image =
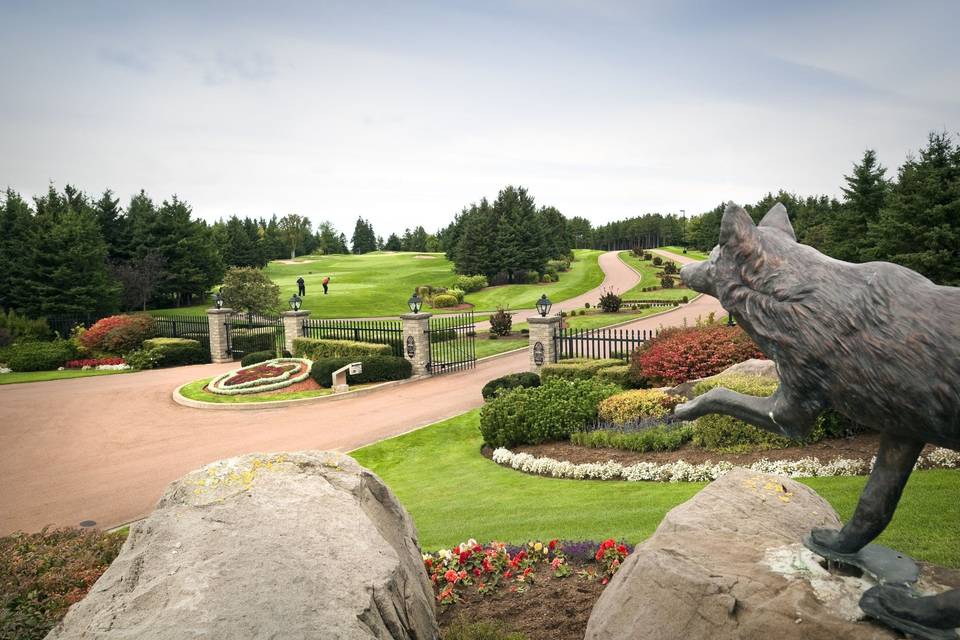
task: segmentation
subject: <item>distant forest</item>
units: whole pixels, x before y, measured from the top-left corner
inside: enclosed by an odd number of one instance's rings
[[[0,307],[34,316],[103,313],[119,310],[188,305],[202,302],[230,266],[264,267],[269,261],[312,253],[338,254],[389,251],[444,252],[460,274],[483,274],[498,282],[518,282],[546,271],[551,261],[568,260],[572,248],[619,249],[676,245],[707,251],[716,243],[724,205],[688,218],[651,213],[596,226],[581,216],[568,218],[553,206],[538,206],[524,187],[506,186],[492,204],[485,199],[462,208],[450,224],[433,235],[420,226],[382,238],[368,221],[358,217],[350,240],[327,221],[314,229],[310,220],[297,214],[255,218],[232,217],[209,224],[193,217],[191,206],[176,196],[158,203],[141,190],[123,207],[110,189],[95,198],[69,185],[61,191],[51,185],[46,194],[27,200],[8,188],[0,201]],[[892,177],[869,149],[842,179],[842,196],[801,195],[779,190],[745,207],[757,221],[775,202],[785,203],[800,242],[812,245],[830,256],[847,261],[887,260],[912,268],[939,284],[960,286],[960,147],[948,133],[931,133],[925,146],[905,160]]]

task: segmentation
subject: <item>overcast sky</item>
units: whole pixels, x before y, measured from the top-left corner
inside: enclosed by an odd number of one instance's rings
[[[892,170],[934,130],[960,130],[960,1],[868,2],[691,1],[602,3],[593,1],[445,2],[15,2],[0,0],[0,182],[28,196],[68,182],[92,193],[110,187],[125,201],[142,187],[158,201],[177,193],[203,218],[297,212],[317,222],[328,218],[350,236],[356,216],[367,217],[381,235],[419,224],[435,231],[463,206],[510,183],[527,186],[538,202],[599,223],[645,212],[701,212],[724,200],[754,201],[770,190],[838,194],[842,176],[869,146]]]

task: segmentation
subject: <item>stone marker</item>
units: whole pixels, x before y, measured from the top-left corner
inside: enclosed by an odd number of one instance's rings
[[[47,636],[55,640],[113,638],[161,639],[208,638],[304,638],[433,640],[438,637],[432,589],[423,565],[413,521],[380,479],[347,456],[335,452],[309,451],[293,453],[247,455],[210,464],[171,484],[150,516],[133,526],[120,554],[83,600],[72,607],[63,622]]]
[[[874,584],[869,579],[833,575],[819,565],[819,558],[800,543],[802,536],[814,527],[837,527],[840,521],[830,505],[807,486],[785,477],[756,473],[739,467],[709,485],[693,498],[670,511],[650,539],[637,546],[599,598],[588,622],[586,640],[764,639],[787,640],[876,640],[898,638],[896,633],[876,623],[858,620],[866,615],[857,606],[862,593]]]

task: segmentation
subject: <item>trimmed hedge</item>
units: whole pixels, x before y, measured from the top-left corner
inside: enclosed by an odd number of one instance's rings
[[[399,380],[409,378],[412,374],[412,365],[408,360],[390,355],[371,355],[360,358],[352,357],[324,358],[315,360],[312,365],[310,375],[321,387],[328,388],[332,387],[332,376],[333,372],[349,364],[359,361],[362,365],[362,373],[355,375],[347,375],[347,383],[358,384]]]
[[[620,364],[620,365],[605,367],[597,371],[595,377],[599,380],[619,385],[624,388],[628,388],[632,387],[632,382],[630,376],[630,366],[626,364]]]
[[[563,360],[557,363],[543,366],[541,370],[541,377],[545,380],[551,378],[559,378],[569,380],[582,380],[594,378],[601,369],[623,366],[623,361],[615,359],[598,359],[575,358]]]
[[[623,425],[631,422],[648,418],[662,418],[672,413],[673,409],[683,399],[676,396],[672,396],[662,391],[651,389],[641,389],[620,393],[603,400],[598,407],[598,416],[603,421],[619,425]]]
[[[232,351],[244,354],[275,349],[277,344],[277,337],[273,327],[263,327],[265,328],[243,329],[235,329],[231,331],[230,339]]]
[[[523,372],[510,374],[488,381],[483,387],[481,392],[485,401],[490,399],[496,396],[498,391],[505,389],[508,390],[520,387],[527,388],[538,387],[541,383],[541,379],[537,374],[530,372]]]
[[[241,366],[244,367],[274,359],[277,357],[275,351],[259,351],[247,354],[241,359]]]
[[[485,275],[460,275],[455,279],[454,287],[462,290],[467,293],[470,293],[478,291],[488,286],[488,281]]]
[[[143,348],[147,350],[155,350],[160,353],[160,358],[156,365],[158,367],[180,366],[206,363],[210,361],[209,353],[198,341],[185,338],[174,338],[163,337],[150,339],[143,341]]]
[[[456,306],[459,303],[456,296],[451,294],[444,293],[433,296],[431,303],[434,308],[444,308]]]
[[[310,359],[314,361],[327,358],[351,357],[355,360],[361,357],[377,355],[390,356],[393,354],[391,345],[345,340],[302,338],[296,338],[293,343],[294,347],[293,356]]]
[[[571,433],[579,430],[596,418],[598,405],[600,401],[620,391],[618,386],[591,380],[575,380],[545,379],[540,387],[517,388],[496,397],[482,407],[480,413],[480,430],[485,442],[492,447],[510,447],[521,444],[531,444],[569,439]]]
[[[694,427],[687,425],[674,428],[657,427],[635,432],[626,432],[611,430],[601,430],[578,432],[572,433],[570,439],[572,444],[593,448],[614,448],[639,452],[659,452],[674,451],[692,439],[694,434]]]
[[[56,340],[51,342],[27,342],[11,345],[0,349],[0,363],[4,363],[15,372],[23,372],[55,370],[64,365],[67,361],[76,359],[78,355],[76,346],[70,340]]]

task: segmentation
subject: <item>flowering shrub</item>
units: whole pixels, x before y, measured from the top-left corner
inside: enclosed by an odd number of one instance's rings
[[[114,315],[100,320],[83,333],[80,339],[84,347],[96,351],[111,353],[126,353],[140,347],[143,341],[153,336],[154,332],[154,321],[149,315]]]
[[[283,388],[304,380],[310,377],[311,361],[299,358],[279,358],[273,360],[238,369],[214,378],[207,386],[208,391],[223,395],[231,395],[255,393]]]
[[[662,464],[642,462],[627,466],[614,462],[576,464],[547,457],[538,457],[525,453],[515,453],[505,448],[498,448],[492,453],[493,462],[524,472],[558,478],[674,482],[686,481],[699,482],[715,480],[733,468],[733,464],[723,461],[716,463],[709,461],[694,465],[681,460],[671,463]],[[795,460],[774,460],[762,459],[748,466],[751,471],[794,477],[826,477],[862,475],[868,473],[872,465],[862,460],[839,458],[823,463],[814,457]],[[917,468],[960,468],[960,452],[937,447],[929,454],[918,459]]]
[[[25,640],[41,639],[65,614],[68,607],[82,599],[89,589],[118,554],[124,538],[119,535],[65,528],[54,530],[44,529],[37,534],[16,533],[0,539],[0,638],[15,638]]]
[[[68,361],[65,365],[65,368],[71,369],[96,368],[100,366],[125,365],[126,363],[124,359],[119,357],[107,357],[109,358],[86,359]]]
[[[549,576],[559,579],[572,575],[569,559],[592,560],[598,564],[597,572],[584,572],[583,577],[603,576],[602,583],[606,584],[631,550],[625,545],[615,543],[612,539],[601,543],[569,543],[574,555],[566,553],[567,544],[555,539],[545,542],[536,540],[517,547],[494,541],[484,546],[471,539],[450,549],[442,549],[434,554],[423,554],[424,566],[435,588],[437,602],[442,605],[450,605],[459,601],[467,588],[474,588],[481,595],[493,594],[501,584],[511,592],[524,593],[534,581],[536,567],[549,567]]]
[[[497,310],[489,317],[490,329],[490,335],[505,336],[510,334],[512,327],[512,315],[502,308],[498,306]]]
[[[715,375],[732,365],[751,358],[763,358],[762,354],[753,342],[739,326],[731,328],[724,325],[666,329],[631,356],[631,377],[636,381],[649,380],[657,384],[678,384],[686,381]]]
[[[600,298],[597,306],[601,308],[604,312],[615,313],[619,311],[622,305],[622,297],[611,291],[604,291]]]

